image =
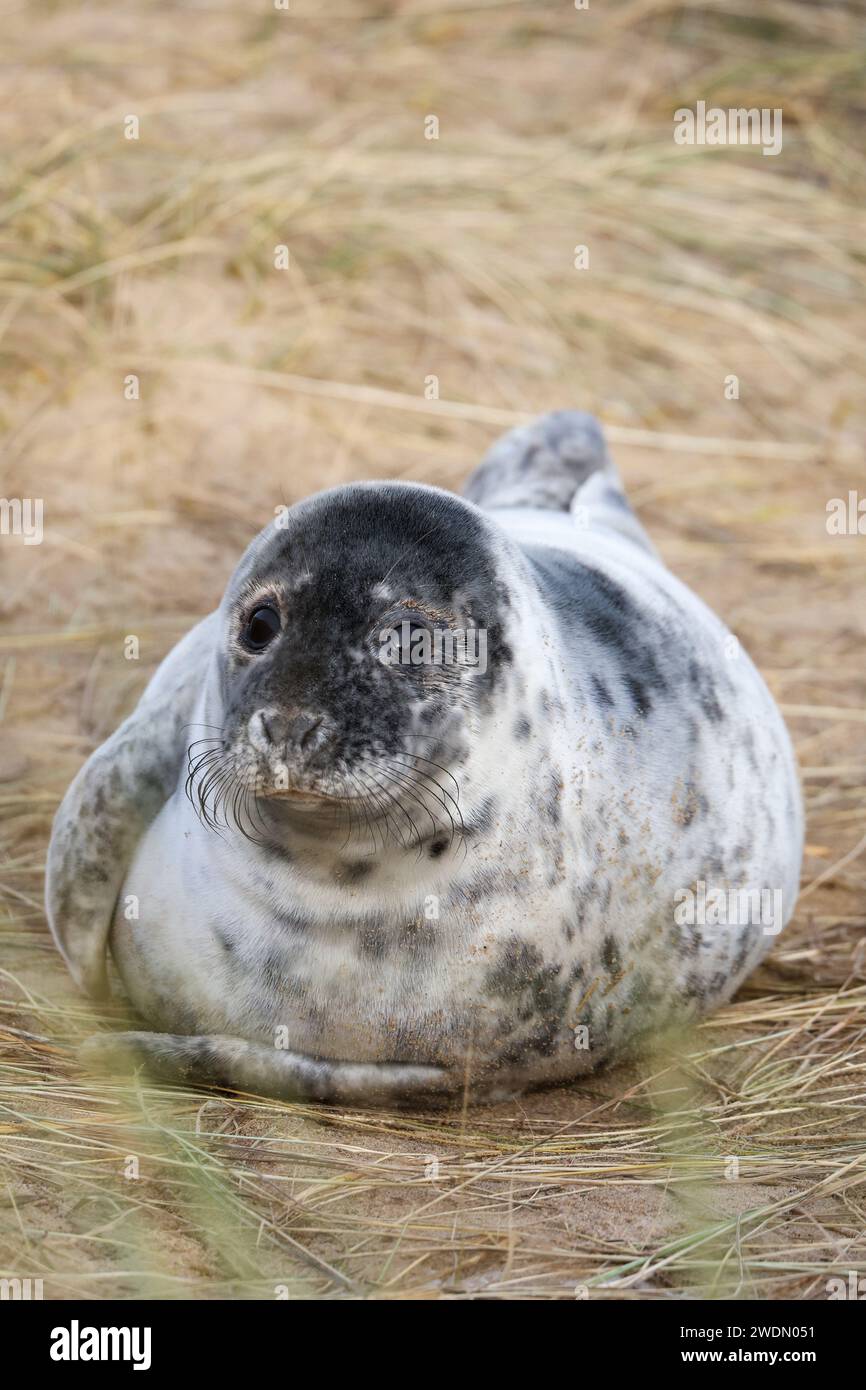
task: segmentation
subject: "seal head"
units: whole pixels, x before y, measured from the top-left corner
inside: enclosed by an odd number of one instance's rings
[[[328,491],[290,509],[252,542],[229,583],[221,608],[223,639],[215,661],[219,696],[211,705],[220,722],[192,750],[188,788],[203,817],[213,826],[232,821],[251,837],[279,844],[287,823],[320,833],[325,818],[347,826],[355,813],[406,845],[455,827],[454,771],[467,756],[472,730],[488,708],[512,656],[504,636],[510,597],[497,568],[495,540],[488,522],[471,503],[424,485],[357,484]]]

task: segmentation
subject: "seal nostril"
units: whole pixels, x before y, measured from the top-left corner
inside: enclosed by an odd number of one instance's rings
[[[253,746],[258,747],[263,751],[265,746],[278,748],[285,742],[287,731],[287,721],[279,710],[272,708],[259,710],[252,720],[250,729]]]
[[[299,715],[292,723],[290,727],[290,733],[300,750],[309,752],[316,742],[316,735],[323,723],[322,716],[306,715]]]
[[[304,748],[308,747],[313,738],[313,735],[320,729],[322,722],[321,718],[318,718],[303,735],[301,739],[301,747]]]

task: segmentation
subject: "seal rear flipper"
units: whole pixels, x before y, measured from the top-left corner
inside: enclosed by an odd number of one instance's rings
[[[576,411],[556,411],[507,433],[493,446],[465,485],[463,496],[485,510],[498,515],[497,520],[508,528],[520,518],[525,522],[530,514],[532,525],[552,520],[564,512],[579,531],[614,533],[655,556],[655,550],[630,504],[617,470],[609,456],[601,424],[592,414]]]
[[[128,1071],[141,1065],[158,1078],[176,1083],[203,1084],[286,1100],[309,1100],[339,1104],[376,1105],[443,1104],[460,1091],[460,1079],[440,1067],[396,1063],[348,1062],[320,1059],[225,1035],[189,1036],[146,1032],[102,1033],[87,1039],[79,1051],[83,1061],[102,1070]]]
[[[107,993],[106,947],[115,905],[140,837],[177,786],[188,742],[192,739],[188,726],[201,690],[203,660],[210,645],[215,615],[211,615],[187,634],[162,663],[132,714],[81,768],[66,793],[55,817],[46,865],[45,906],[51,933],[77,984],[96,998]]]
[[[598,420],[587,412],[561,410],[549,413],[526,425],[511,430],[495,443],[464,486],[463,496],[485,509],[516,507],[568,512],[581,488],[593,474],[602,473],[611,486],[621,490],[618,476],[608,454],[602,428]]]

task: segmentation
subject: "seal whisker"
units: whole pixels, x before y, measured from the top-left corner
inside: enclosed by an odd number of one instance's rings
[[[220,748],[221,740],[213,736],[208,737],[195,740],[188,745],[188,756],[192,754],[193,749],[203,744],[216,744],[217,748],[209,750],[213,752],[219,752]],[[198,753],[196,757],[200,756]]]
[[[460,785],[455,775],[447,768],[431,759],[425,756],[408,749],[402,750],[405,755],[418,761],[423,761],[436,768],[450,778],[454,785],[456,801],[459,801],[460,791]],[[404,735],[404,737],[413,737],[413,735]],[[426,734],[422,737],[429,737]]]
[[[217,758],[220,754],[220,750],[217,748],[206,749],[199,753],[193,754],[193,748],[197,746],[197,741],[189,746],[187,752],[187,766],[190,771],[194,766],[200,766],[209,759]]]
[[[398,809],[408,822],[420,851],[420,846],[422,842],[422,838],[416,824],[400,801],[386,785],[379,780],[378,773],[379,769],[376,763],[367,763],[374,768],[374,772],[367,775],[374,775],[378,784],[382,789],[382,794],[386,797],[387,801]],[[400,837],[400,847],[409,849],[401,832]]]
[[[262,817],[260,803],[254,789],[244,788],[243,810],[253,830],[259,833],[247,833],[242,825],[238,827],[248,840],[262,846],[268,846],[271,842],[268,826]]]
[[[395,807],[405,818],[410,828],[410,832],[418,849],[418,855],[420,859],[423,837],[414,819],[398,797],[386,787],[384,793]],[[402,848],[411,848],[412,841],[410,837],[410,844],[406,844],[401,833],[400,842]]]
[[[228,771],[219,761],[210,764],[199,780],[197,787],[199,802],[203,810],[208,811],[213,818],[215,823],[218,823],[219,793],[214,799],[213,806],[210,807],[210,795],[213,788],[219,789],[224,781],[228,776]]]
[[[346,816],[349,826],[348,834],[343,842],[341,849],[345,850],[350,843],[355,830],[355,820],[351,804],[348,800],[345,805]],[[334,825],[337,825],[339,818],[339,806],[335,804],[333,810]],[[333,771],[328,780],[328,790],[333,786],[335,773],[334,775]]]
[[[372,798],[377,806],[382,807],[382,800],[355,774],[349,771],[349,775],[356,784],[361,787],[362,795],[362,805],[365,811],[366,823],[372,834],[375,847],[375,834],[376,822],[370,820],[368,808],[365,803],[367,798]],[[391,823],[386,802],[383,814],[386,827]],[[383,854],[388,849],[384,833],[380,828]]]
[[[224,791],[227,823],[230,810],[232,824],[242,836],[251,843],[266,847],[272,843],[272,837],[268,827],[262,817],[260,804],[257,793],[261,775],[256,772],[252,784],[239,778],[234,778],[235,788],[231,788],[231,778]],[[231,790],[231,799],[229,804],[228,793]]]
[[[398,805],[386,787],[382,785],[380,778],[376,778],[376,785],[381,788],[381,793],[373,793],[368,784],[371,773],[369,773],[361,775],[363,783],[368,786],[368,792],[372,796],[377,806],[384,806],[384,828],[393,840],[399,840],[401,847],[405,847],[405,840],[402,832],[392,821],[389,806]],[[387,849],[383,831],[383,854]],[[411,818],[407,816],[410,826],[412,825]]]
[[[225,791],[230,784],[231,778],[227,769],[217,769],[207,776],[200,789],[200,795],[203,804],[207,809],[212,827],[219,832],[222,817],[222,824],[227,828],[228,823],[225,816],[223,805]],[[212,788],[214,792],[212,803],[210,799]]]
[[[429,790],[435,801],[442,806],[448,816],[451,827],[450,843],[453,844],[455,837],[459,839],[463,849],[464,859],[468,854],[468,833],[460,807],[444,786],[431,774],[417,768],[408,769],[407,765],[400,763],[400,767],[406,767],[409,772],[417,778],[426,779],[425,788]],[[440,800],[436,793],[426,786],[426,782],[432,782],[434,786],[447,800]],[[454,807],[459,823],[459,831],[449,807],[448,802]]]
[[[258,799],[254,793],[251,799],[262,835],[267,843],[270,843],[269,827],[263,813]]]
[[[460,836],[465,838],[466,832],[465,824],[459,804],[443,786],[435,776],[409,764],[397,761],[396,765],[406,769],[407,773],[418,779],[426,779],[421,785],[426,786],[426,782],[432,782],[434,786],[441,795],[441,799],[430,788],[426,788],[438,803],[442,806],[449,818],[452,829],[452,839],[458,833],[453,816],[447,802],[453,806],[460,823]]]
[[[408,778],[399,773],[395,773],[393,764],[385,764],[392,777],[402,785],[415,787],[416,791],[424,792],[426,789],[413,779]],[[409,795],[420,805],[431,821],[432,833],[435,836],[440,828],[435,818],[423,798],[410,791]],[[419,846],[423,841],[422,837],[418,835]],[[398,798],[394,798],[401,805]]]
[[[453,844],[456,837],[465,845],[465,830],[461,822],[460,831],[446,802],[440,799],[432,789],[422,782],[416,781],[415,785],[425,792],[429,793],[437,804],[442,806],[448,819],[450,830],[448,838],[449,847]]]
[[[211,778],[219,769],[220,749],[207,749],[194,757],[188,755],[188,774],[185,785],[185,793],[203,825],[209,829],[215,829],[207,803],[207,795],[202,792],[203,783],[209,783]]]
[[[399,811],[409,825],[409,842],[407,842],[402,831],[399,831],[399,843],[401,848],[406,849],[411,847],[413,835],[416,843],[420,844],[421,838],[417,825],[408,811],[383,780],[380,775],[380,769],[377,764],[367,762],[371,769],[367,774],[368,777],[373,776],[385,800],[386,806],[392,806]],[[390,815],[386,813],[386,824],[390,827],[392,822]],[[391,838],[397,838],[395,834]]]
[[[360,807],[364,814],[365,820],[365,827],[368,831],[372,829],[370,820],[366,805],[367,793],[365,787],[352,772],[347,769],[347,774],[355,785],[361,789],[361,797],[354,799],[359,801]],[[375,853],[375,833],[373,833],[373,853]],[[359,841],[363,844],[363,838],[359,831]]]

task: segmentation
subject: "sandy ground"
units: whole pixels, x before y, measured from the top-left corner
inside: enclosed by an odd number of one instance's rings
[[[865,535],[828,535],[827,502],[866,485],[863,463],[863,8],[778,2],[751,20],[732,4],[495,5],[347,4],[331,15],[298,0],[287,15],[262,4],[71,5],[7,6],[1,247],[2,496],[44,498],[43,544],[0,535],[0,1276],[43,1278],[45,1296],[488,1298],[825,1297],[828,1276],[866,1271],[866,954]],[[793,924],[735,1002],[679,1046],[573,1087],[451,1117],[354,1113],[102,1083],[79,1068],[73,1044],[123,1007],[94,1012],[74,991],[50,942],[40,904],[45,849],[54,807],[81,761],[118,722],[174,640],[216,603],[242,547],[278,506],[338,480],[397,476],[457,487],[498,431],[522,416],[566,405],[601,415],[634,503],[671,567],[723,616],[762,668],[789,721],[802,766],[809,816],[802,899]],[[676,146],[671,112],[696,101],[783,109],[783,153]],[[140,638],[140,659],[124,659],[127,635]],[[589,248],[589,268],[574,268],[576,246]]]

